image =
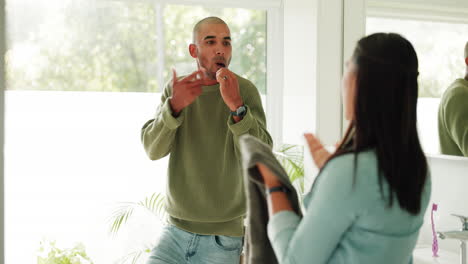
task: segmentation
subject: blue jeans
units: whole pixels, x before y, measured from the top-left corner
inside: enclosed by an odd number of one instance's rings
[[[243,237],[235,237],[215,235],[199,235],[182,230],[172,225],[164,227],[160,238],[156,245],[152,251],[146,264],[239,264],[243,245]]]

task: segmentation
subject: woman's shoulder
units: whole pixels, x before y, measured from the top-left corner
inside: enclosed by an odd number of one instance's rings
[[[348,153],[336,156],[329,161],[324,169],[336,171],[348,171],[352,168],[353,173],[356,168],[356,173],[373,172],[377,172],[378,163],[376,154],[374,150],[367,150],[365,151]]]
[[[369,192],[373,193],[377,190],[379,190],[378,165],[376,154],[374,150],[369,150],[356,153],[350,153],[339,155],[328,162],[321,172],[317,180],[317,184],[321,186],[321,188],[331,188],[343,192],[357,192],[364,195]]]
[[[307,206],[312,196],[320,197],[328,197],[328,200],[340,202],[345,200],[352,204],[358,205],[363,208],[367,208],[374,201],[373,196],[377,197],[379,188],[378,189],[377,159],[374,151],[370,150],[357,153],[350,153],[342,154],[331,159],[321,171],[314,184],[313,188],[304,201]]]

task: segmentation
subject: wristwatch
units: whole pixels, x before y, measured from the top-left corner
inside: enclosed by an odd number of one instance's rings
[[[244,117],[246,115],[247,111],[247,107],[244,105],[241,106],[234,111],[233,111],[229,113],[233,116]]]
[[[266,194],[268,195],[274,192],[281,192],[288,193],[288,189],[286,187],[282,186],[275,186],[277,187],[272,187],[268,189],[266,189]]]

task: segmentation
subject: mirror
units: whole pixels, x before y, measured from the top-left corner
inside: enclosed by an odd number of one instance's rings
[[[468,40],[468,22],[448,22],[442,19],[438,20],[430,20],[423,18],[419,18],[415,14],[413,18],[408,16],[400,18],[396,14],[392,17],[380,16],[375,12],[370,11],[367,15],[366,22],[366,35],[377,32],[393,32],[401,34],[409,40],[413,45],[417,53],[419,61],[419,72],[418,125],[418,129],[422,146],[425,152],[429,154],[450,154],[446,151],[442,153],[440,147],[439,128],[438,124],[439,120],[439,107],[443,96],[446,91],[455,81],[460,82],[465,79],[467,67],[465,63],[464,54],[465,45]],[[466,83],[466,89],[468,89],[468,80]],[[457,20],[454,17],[449,19]],[[449,153],[457,153],[453,151]]]

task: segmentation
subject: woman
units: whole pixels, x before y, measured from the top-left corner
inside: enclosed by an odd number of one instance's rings
[[[351,126],[335,152],[331,156],[311,133],[305,135],[314,159],[321,170],[311,190],[304,200],[306,210],[302,219],[292,212],[290,203],[275,175],[262,164],[257,164],[269,193],[270,220],[268,226],[268,234],[276,255],[280,263],[360,263],[399,264],[412,262],[412,254],[429,200],[431,187],[426,159],[420,145],[416,125],[416,109],[418,93],[418,60],[414,49],[409,41],[396,34],[377,33],[366,37],[359,41],[352,57],[347,63],[347,68],[343,78],[343,95],[346,116]]]

